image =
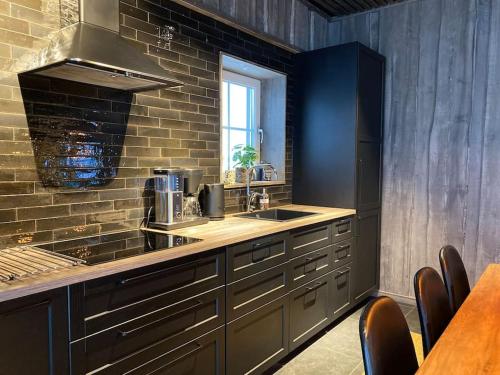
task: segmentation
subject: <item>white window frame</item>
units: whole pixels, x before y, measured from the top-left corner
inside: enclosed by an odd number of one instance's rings
[[[258,155],[260,155],[260,138],[259,134],[260,124],[261,88],[261,82],[257,79],[237,73],[226,70],[222,70],[222,79],[221,86],[225,82],[232,83],[252,88],[254,91],[254,111],[248,110],[247,112],[247,116],[254,114],[253,123],[252,145],[256,150]],[[228,129],[230,134],[232,129],[241,131],[241,128],[231,128],[230,123],[226,128],[223,124],[223,119],[221,119],[221,137],[223,133],[222,129]],[[223,142],[221,142],[221,161],[223,160],[224,153],[230,152],[227,156],[229,158],[232,150],[222,150],[222,146]],[[222,171],[227,170],[227,165],[222,165]],[[230,108],[228,107],[228,122],[230,117]],[[221,108],[224,105],[229,105],[226,103],[221,103]],[[228,91],[228,101],[230,96]]]

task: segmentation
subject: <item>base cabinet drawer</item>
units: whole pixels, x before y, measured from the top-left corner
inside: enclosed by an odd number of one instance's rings
[[[115,362],[96,370],[91,374],[106,375],[126,374],[135,375],[176,375],[180,374],[201,375],[225,375],[225,330],[223,326],[217,329],[190,341],[180,338],[174,343],[166,341],[162,341]]]
[[[287,233],[274,235],[265,237],[231,246],[227,247],[227,282],[229,283],[243,278],[280,264],[286,262],[288,256],[286,239]]]
[[[331,223],[326,223],[324,224],[311,226],[294,230],[290,232],[290,257],[295,257],[300,256],[314,250],[322,248],[331,244],[332,240],[332,228]]]
[[[186,342],[214,329],[224,324],[225,288],[220,286],[219,288],[167,306],[162,307],[154,311],[123,322],[110,328],[79,340],[71,344],[72,375],[85,374],[100,368],[113,366],[117,363],[122,363],[128,357],[151,346],[156,346],[159,342],[168,347],[169,343],[172,347],[181,338]]]
[[[289,263],[290,289],[294,289],[332,270],[333,268],[333,246],[331,245],[324,248],[310,252],[302,256],[292,259]]]
[[[352,261],[355,250],[354,245],[354,240],[352,237],[351,239],[333,244],[333,269],[337,268],[348,263]]]
[[[71,287],[71,308],[72,312],[71,331],[71,340],[75,340],[90,334],[85,329],[85,320],[98,315],[123,308],[135,303],[160,296],[165,299],[170,295],[173,301],[179,293],[193,296],[223,285],[225,280],[225,254],[222,250],[213,252],[209,255],[201,255],[168,262],[78,284]]]
[[[333,318],[335,319],[347,310],[350,306],[351,275],[351,262],[347,265],[337,269],[332,272],[333,276],[332,281],[332,300]]]
[[[283,264],[278,266],[246,278],[238,281],[231,284],[227,285],[227,321],[231,321],[287,293],[288,291],[288,279],[287,264]]]
[[[330,307],[331,297],[331,288],[332,274],[330,273],[306,284],[291,292],[289,296],[290,310],[290,350],[293,350],[317,333],[329,323],[332,315],[332,311]]]
[[[227,357],[226,370],[228,375],[253,374],[260,374],[285,356],[288,352],[288,337],[289,323],[288,296],[284,296],[228,324],[226,330],[226,359]]]
[[[344,218],[337,220],[332,223],[332,239],[333,243],[347,239],[353,236],[353,231],[354,227],[353,222],[353,217],[347,217],[349,218]]]

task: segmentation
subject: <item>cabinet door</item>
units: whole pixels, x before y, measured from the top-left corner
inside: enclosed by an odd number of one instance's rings
[[[371,209],[379,208],[381,204],[381,143],[361,142],[358,145],[358,164],[357,197],[357,209],[360,211]]]
[[[354,207],[355,201],[356,130],[357,106],[357,82],[358,66],[357,62],[358,46],[354,43],[297,54],[295,68],[295,118],[293,144],[293,203],[335,207]]]
[[[351,268],[350,264],[347,265],[336,270],[332,272],[331,295],[332,302],[331,304],[333,311],[333,318],[335,319],[343,314],[350,306],[350,299],[351,277]]]
[[[373,210],[366,212],[359,212],[357,219],[357,243],[353,274],[354,274],[352,299],[355,301],[361,300],[368,296],[378,287],[379,279],[379,260],[380,238],[380,210]]]
[[[41,375],[47,374],[56,375],[69,373],[68,362],[69,341],[68,334],[67,293],[65,288],[1,303],[0,308],[0,330],[2,337],[0,345],[0,374],[30,375],[34,374]]]
[[[358,73],[359,77],[358,86],[358,140],[379,141],[382,136],[382,120],[383,106],[384,84],[384,58],[378,54],[361,45],[359,51]]]
[[[226,356],[227,360],[226,364],[227,374],[231,375],[240,374],[260,374],[274,364],[288,353],[288,339],[289,325],[288,296],[284,296],[228,324],[226,330]]]
[[[329,305],[329,292],[331,281],[331,273],[326,275],[314,280],[291,292],[289,296],[290,302],[290,350],[293,350],[310,338],[329,323],[331,316]]]

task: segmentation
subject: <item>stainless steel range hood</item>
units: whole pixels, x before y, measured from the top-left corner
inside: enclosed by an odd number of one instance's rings
[[[119,28],[119,0],[80,0],[79,17],[81,21],[61,29],[44,50],[40,53],[36,61],[37,67],[23,72],[39,75],[58,78],[96,85],[131,91],[143,91],[166,87],[182,86],[182,82],[174,78],[151,58],[138,50],[118,34]]]

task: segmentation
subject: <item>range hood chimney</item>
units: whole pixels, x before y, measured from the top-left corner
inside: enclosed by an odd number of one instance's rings
[[[49,43],[48,47],[43,50],[38,57],[36,68],[23,72],[44,76],[58,78],[101,86],[131,91],[143,91],[166,87],[182,86],[182,82],[174,78],[151,58],[138,50],[119,35],[119,0],[79,0],[79,22],[61,29]]]

